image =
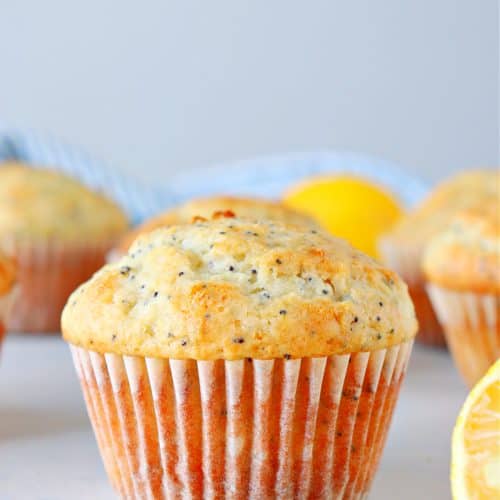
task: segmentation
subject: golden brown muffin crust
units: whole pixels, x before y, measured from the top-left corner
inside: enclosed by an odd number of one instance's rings
[[[106,266],[70,297],[62,316],[62,328],[65,339],[69,342],[95,351],[176,359],[228,359],[321,356],[385,348],[413,338],[417,328],[413,307],[406,286],[398,276],[344,242],[319,231],[272,221],[252,222],[240,219],[226,218],[160,229],[137,238],[127,255],[118,262]]]
[[[85,242],[89,239],[95,241],[104,240],[109,241],[122,234],[128,226],[125,215],[115,203],[101,195],[91,191],[77,181],[58,172],[44,169],[33,168],[17,163],[0,163],[0,237],[3,241],[7,239],[37,241],[43,241],[54,238],[67,242]]]
[[[428,280],[446,288],[479,293],[489,293],[500,294],[500,193],[498,198],[490,198],[457,214],[446,228],[431,240],[426,250],[423,263],[424,271]]]
[[[125,235],[115,249],[120,253],[126,253],[133,242],[140,235],[165,226],[191,223],[194,217],[199,216],[211,219],[214,212],[228,210],[234,212],[241,218],[248,218],[253,220],[268,219],[276,220],[288,223],[313,227],[316,223],[306,215],[289,208],[278,202],[264,199],[227,196],[215,196],[195,199],[174,208],[147,221]]]
[[[479,169],[465,171],[443,182],[424,200],[422,204],[396,224],[389,233],[382,237],[381,250],[386,245],[394,245],[403,248],[419,249],[414,255],[421,255],[429,239],[446,227],[456,213],[474,204],[479,200],[498,197],[499,192],[500,174],[499,169]]]

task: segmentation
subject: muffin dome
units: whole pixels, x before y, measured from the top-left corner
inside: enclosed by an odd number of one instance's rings
[[[412,338],[417,328],[413,307],[405,285],[399,277],[345,242],[312,229],[270,221],[254,222],[233,218],[218,219],[159,229],[137,239],[127,255],[117,262],[104,267],[70,297],[62,316],[63,336],[71,343],[94,351],[177,359],[240,359],[248,357],[259,359],[320,356],[378,349],[398,344]]]
[[[383,237],[383,244],[395,244],[399,246],[416,248],[422,252],[430,238],[447,226],[454,214],[475,203],[479,200],[486,199],[490,197],[498,197],[500,174],[498,170],[481,169],[465,171],[444,182],[434,190],[428,198],[413,212],[396,224],[389,234]]]
[[[500,190],[497,197],[486,199],[481,203],[460,212],[454,217],[448,227],[431,239],[426,251],[423,263],[424,271],[429,281],[444,287],[456,290],[464,290],[479,293],[500,293]]]
[[[116,204],[104,197],[91,191],[75,180],[55,171],[35,169],[17,163],[7,163],[0,166],[0,240],[14,240],[43,241],[49,239],[55,239],[66,242],[109,239],[117,236],[126,230],[127,222],[124,214]]]
[[[298,225],[315,226],[313,219],[303,214],[274,201],[256,198],[249,198],[225,196],[214,196],[210,197],[195,199],[174,208],[147,221],[134,230],[130,232],[122,239],[117,248],[119,252],[125,253],[139,234],[145,233],[164,226],[183,224],[192,222],[193,217],[198,216],[209,218],[217,211],[232,211],[242,218],[248,218],[254,220],[267,219],[276,220]]]
[[[413,299],[420,326],[420,332],[416,339],[426,344],[436,346],[446,346],[441,324],[437,317],[426,288],[426,281],[422,267],[422,260],[427,245],[434,236],[445,230],[456,213],[490,198],[498,197],[499,171],[490,169],[465,171],[440,184],[419,207],[399,222],[389,233],[382,236],[378,243],[378,248],[386,265],[396,270],[408,284],[410,293]]]

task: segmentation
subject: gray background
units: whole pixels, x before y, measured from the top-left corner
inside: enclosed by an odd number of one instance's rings
[[[248,0],[194,1],[179,0],[127,1],[0,0],[0,119],[14,125],[46,131],[84,147],[115,166],[158,180],[175,171],[261,154],[330,148],[352,150],[383,156],[430,180],[460,167],[498,163],[499,144],[499,17],[497,0],[353,1],[252,1]]]
[[[48,132],[84,147],[119,168],[168,183],[168,173],[259,154],[332,148],[368,152],[403,164],[410,172],[435,180],[456,168],[499,162],[499,17],[497,0],[347,0],[341,1],[243,0],[69,1],[57,0],[0,0],[0,121]],[[70,490],[75,498],[109,499],[111,494],[91,432],[66,347],[56,338],[9,337],[0,364],[0,490],[4,497],[20,500],[66,499]],[[449,498],[448,473],[451,430],[466,391],[445,353],[416,348],[371,498]]]

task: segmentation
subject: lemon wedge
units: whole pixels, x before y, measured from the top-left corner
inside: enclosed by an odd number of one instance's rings
[[[363,179],[347,176],[317,178],[306,181],[287,192],[284,197],[284,203],[290,207],[308,214],[316,219],[318,223],[333,234],[347,240],[355,247],[374,257],[378,257],[376,243],[380,235],[388,230],[401,216],[403,211],[396,199],[377,185]]]
[[[500,360],[498,360],[472,390],[466,400],[461,410],[454,429],[452,443],[451,483],[453,498],[457,500],[487,500],[500,498]]]

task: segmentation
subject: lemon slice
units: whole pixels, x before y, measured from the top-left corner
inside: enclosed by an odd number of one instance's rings
[[[500,499],[500,360],[498,360],[472,390],[464,403],[453,432],[452,447],[451,482],[454,500],[471,500]]]
[[[318,223],[333,234],[349,241],[352,245],[374,257],[378,257],[376,243],[380,235],[388,230],[402,216],[402,210],[395,198],[378,186],[358,178],[346,176],[332,177],[311,179],[291,189],[284,197],[285,204],[310,215],[316,219]]]

